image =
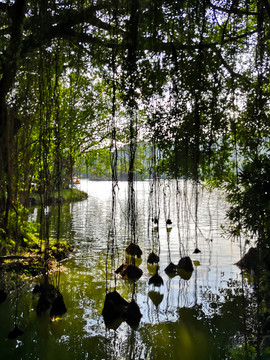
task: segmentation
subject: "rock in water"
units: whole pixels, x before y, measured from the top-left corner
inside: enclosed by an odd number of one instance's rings
[[[151,252],[148,257],[147,263],[148,262],[150,264],[158,263],[159,261],[160,260],[158,255],[157,255],[153,252]]]
[[[190,258],[191,257],[185,256],[187,257],[182,257],[179,261],[178,265],[177,266],[178,268],[184,270],[188,272],[192,272],[194,269],[192,262]]]
[[[259,266],[259,252],[257,248],[251,247],[248,251],[236,264],[238,266],[242,269],[249,271],[252,269],[255,271],[257,271]]]
[[[105,322],[106,327],[107,326],[116,320],[120,318],[124,318],[125,316],[126,310],[129,303],[124,299],[121,296],[117,291],[112,291],[114,292],[107,293],[105,298],[104,305],[102,312],[103,317]]]
[[[129,279],[133,280],[137,280],[138,279],[142,276],[143,272],[140,268],[134,265],[130,264],[123,264],[114,272],[120,275],[123,278],[127,280]]]
[[[120,274],[120,276],[123,271],[125,264],[121,264],[115,271],[116,274]]]
[[[136,257],[140,258],[142,254],[142,251],[138,245],[134,243],[130,243],[126,249],[127,254],[134,256],[138,256]]]
[[[142,276],[143,272],[141,269],[134,265],[128,265],[126,269],[123,277],[127,279],[138,279]]]
[[[177,266],[171,262],[170,263],[165,269],[166,274],[170,275],[171,274],[176,274],[177,270]]]

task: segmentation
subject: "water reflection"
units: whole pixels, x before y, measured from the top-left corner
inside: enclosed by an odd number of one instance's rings
[[[68,311],[59,322],[51,322],[48,313],[38,317],[35,310],[37,300],[31,293],[34,284],[29,284],[19,297],[18,310],[18,325],[24,332],[23,336],[14,341],[6,340],[8,333],[13,326],[15,297],[11,295],[6,302],[0,305],[0,314],[3,325],[0,330],[0,341],[1,355],[7,359],[147,359],[159,359],[166,356],[166,359],[224,359],[226,351],[236,333],[243,334],[245,329],[243,299],[243,292],[251,294],[250,287],[242,287],[242,278],[237,267],[233,265],[240,257],[239,245],[222,236],[220,224],[224,219],[225,204],[218,193],[208,194],[205,190],[199,189],[197,210],[194,206],[194,189],[191,183],[179,181],[177,193],[175,182],[166,183],[166,196],[164,201],[159,201],[160,211],[158,233],[159,248],[153,248],[153,239],[157,239],[157,233],[153,235],[149,229],[149,199],[150,185],[147,181],[136,183],[135,188],[137,207],[137,230],[138,244],[143,251],[140,266],[144,273],[136,283],[113,277],[113,270],[126,260],[125,250],[130,242],[125,221],[126,204],[128,188],[126,183],[120,181],[116,199],[115,217],[114,260],[115,267],[110,266],[109,271],[112,276],[113,281],[107,284],[106,263],[108,248],[108,236],[111,225],[111,182],[95,182],[83,180],[80,187],[89,194],[88,199],[78,203],[66,204],[61,207],[61,223],[60,234],[75,246],[76,250],[73,259],[65,263],[66,271],[60,275],[60,288]],[[106,328],[102,314],[106,292],[115,290],[129,304],[132,300],[133,293],[142,315],[139,326],[135,329],[122,321],[115,330]],[[177,264],[182,256],[190,256],[194,269],[189,278],[178,273],[169,277],[164,270],[170,262]],[[158,272],[164,282],[159,286],[149,283],[149,279],[155,274],[155,270],[149,268],[147,260],[153,249],[159,253]],[[56,238],[57,210],[51,207],[51,236]],[[172,222],[171,231],[167,231],[167,220],[169,216]],[[158,191],[162,197],[164,184],[161,183]],[[38,217],[38,210],[34,210],[32,218]],[[194,254],[195,246],[202,251]],[[194,223],[197,212],[197,223]]]

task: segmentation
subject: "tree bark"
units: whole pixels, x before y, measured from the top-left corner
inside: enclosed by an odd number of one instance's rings
[[[7,180],[11,176],[8,164],[8,160],[11,156],[10,152],[11,150],[9,144],[10,138],[14,136],[14,130],[12,124],[8,124],[7,96],[13,85],[17,73],[20,56],[21,47],[23,30],[23,25],[25,13],[26,0],[16,0],[13,5],[6,8],[7,15],[11,21],[11,35],[9,43],[3,55],[2,76],[0,82],[0,214],[10,207],[6,204],[6,199],[10,198],[10,194],[8,194],[10,187],[8,187]]]

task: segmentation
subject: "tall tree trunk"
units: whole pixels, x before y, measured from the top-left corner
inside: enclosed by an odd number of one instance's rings
[[[11,35],[9,43],[2,58],[4,62],[2,68],[2,76],[0,82],[0,216],[7,209],[9,208],[9,204],[5,204],[9,196],[7,196],[6,188],[10,189],[7,178],[10,174],[8,168],[8,158],[11,156],[9,142],[10,136],[14,136],[14,129],[12,124],[8,124],[7,96],[13,85],[16,76],[20,56],[23,28],[23,24],[25,13],[26,0],[16,0],[12,5],[7,7],[7,16],[9,16],[11,20]],[[5,217],[6,219],[7,213]]]

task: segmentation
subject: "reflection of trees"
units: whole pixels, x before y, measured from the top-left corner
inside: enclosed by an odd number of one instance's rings
[[[253,315],[256,307],[256,302],[253,297],[253,291],[250,291],[249,285],[245,283],[243,287],[241,281],[229,280],[227,283],[227,289],[219,288],[217,293],[211,292],[210,287],[208,287],[199,295],[202,300],[200,304],[192,303],[187,295],[188,291],[189,282],[179,278],[170,278],[166,283],[167,289],[163,302],[166,308],[159,313],[166,316],[164,322],[160,321],[162,317],[159,317],[159,322],[153,321],[140,328],[141,340],[145,345],[145,351],[151,359],[158,359],[162,358],[171,359],[198,359],[202,360],[207,359],[224,360],[227,356],[228,351],[232,348],[245,342],[245,338],[247,334],[255,334],[256,328],[256,319]],[[178,297],[178,311],[172,304],[172,299]],[[175,321],[172,321],[172,311],[176,312],[179,318]],[[175,286],[178,279],[179,279],[179,285],[177,290]]]
[[[151,359],[158,359],[162,358],[171,359],[177,359],[202,360],[211,358],[216,360],[220,359],[225,360],[227,351],[231,348],[236,333],[238,333],[241,341],[244,337],[244,332],[247,330],[243,321],[243,312],[246,311],[249,316],[253,307],[250,302],[246,302],[247,308],[243,308],[243,296],[234,294],[228,289],[226,297],[227,300],[222,304],[217,304],[218,308],[212,316],[206,315],[202,309],[202,305],[196,305],[190,308],[183,307],[178,309],[178,321],[161,323],[154,325],[147,325],[141,330],[142,340],[147,346],[146,352],[150,354]]]

